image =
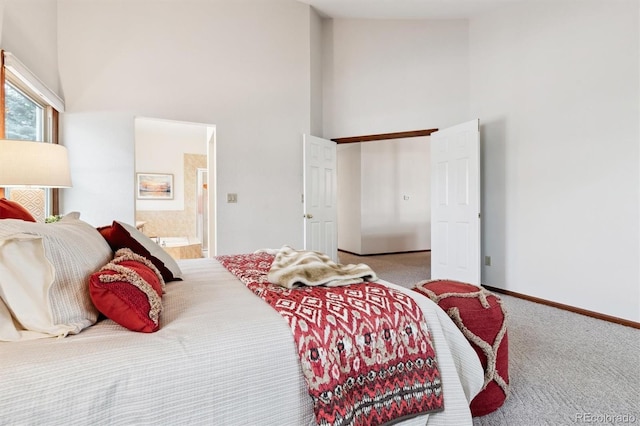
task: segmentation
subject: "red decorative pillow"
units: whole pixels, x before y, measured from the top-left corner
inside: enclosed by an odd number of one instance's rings
[[[153,332],[159,330],[159,319],[162,308],[161,300],[164,289],[164,282],[160,273],[154,265],[147,259],[134,253],[129,249],[125,248],[117,251],[114,259],[95,273],[91,275],[89,285],[90,296],[96,308],[107,317],[132,331],[145,332]]]
[[[37,221],[35,219],[28,210],[18,203],[4,198],[0,198],[0,219],[19,219],[24,221],[35,222]]]
[[[98,228],[99,231],[111,247],[114,252],[122,248],[129,248],[135,253],[140,255],[150,260],[159,270],[165,282],[169,282],[177,280],[181,280],[182,272],[174,259],[155,242],[131,225],[117,221],[113,221],[112,225]]]

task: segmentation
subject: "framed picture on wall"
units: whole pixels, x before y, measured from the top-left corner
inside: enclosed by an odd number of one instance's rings
[[[151,173],[136,173],[136,195],[137,199],[162,200],[174,199],[173,180],[173,174]]]

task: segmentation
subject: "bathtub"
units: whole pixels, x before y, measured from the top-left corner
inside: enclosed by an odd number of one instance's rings
[[[154,241],[163,247],[176,247],[188,245],[194,243],[199,243],[199,241],[190,242],[190,239],[187,237],[156,237]]]
[[[175,259],[199,258],[203,257],[202,252],[202,244],[197,238],[181,237],[156,237],[152,239]]]

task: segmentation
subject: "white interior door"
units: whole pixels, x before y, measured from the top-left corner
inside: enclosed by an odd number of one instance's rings
[[[431,279],[450,279],[479,285],[481,278],[480,237],[480,149],[479,120],[475,119],[431,134],[431,150],[432,230]]]
[[[323,252],[338,263],[337,250],[337,147],[336,142],[304,134],[303,139],[304,167],[304,192],[303,196],[304,212],[304,249]]]

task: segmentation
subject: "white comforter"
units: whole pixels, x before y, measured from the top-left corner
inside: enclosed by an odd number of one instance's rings
[[[130,332],[109,320],[104,320],[76,335],[60,339],[48,339],[0,344],[0,425],[171,425],[182,424],[231,425],[309,425],[314,423],[312,404],[302,377],[291,331],[279,314],[255,295],[212,258],[180,261],[185,281],[168,283],[161,320],[161,329],[152,335]],[[414,292],[394,286],[412,295],[424,310],[433,338],[443,382],[445,411],[408,420],[403,425],[425,425],[442,425],[459,426],[472,424],[467,402],[482,388],[483,371],[476,354],[447,315],[428,299]]]

